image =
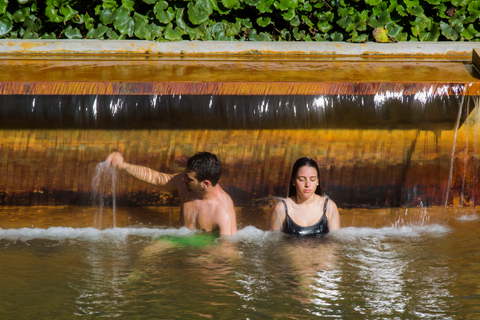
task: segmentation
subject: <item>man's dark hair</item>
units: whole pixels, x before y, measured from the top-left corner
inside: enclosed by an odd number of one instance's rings
[[[189,159],[187,163],[187,168],[192,171],[196,172],[196,177],[199,182],[206,180],[209,180],[214,187],[217,184],[220,178],[222,170],[220,161],[218,159],[214,154],[207,152],[201,152],[196,154]]]

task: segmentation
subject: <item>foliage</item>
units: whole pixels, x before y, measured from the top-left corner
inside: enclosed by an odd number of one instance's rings
[[[272,0],[54,0],[0,0],[0,37],[12,39],[135,39],[165,41],[188,40],[311,41],[385,42],[406,41],[478,41],[480,37],[480,0]]]

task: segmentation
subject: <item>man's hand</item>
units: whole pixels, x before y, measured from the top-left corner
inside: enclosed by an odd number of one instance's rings
[[[126,164],[123,157],[121,153],[117,152],[114,152],[110,154],[105,161],[108,165],[121,170],[124,169],[124,168]]]

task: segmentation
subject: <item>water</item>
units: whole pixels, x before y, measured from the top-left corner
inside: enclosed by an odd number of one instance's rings
[[[343,229],[322,239],[300,239],[265,231],[269,208],[238,208],[239,232],[230,239],[223,239],[208,247],[178,247],[164,241],[152,240],[164,235],[191,237],[193,232],[185,228],[177,228],[173,218],[179,210],[170,208],[117,208],[119,227],[101,230],[91,227],[94,210],[74,207],[54,208],[29,208],[7,207],[0,210],[2,225],[0,231],[0,311],[3,319],[86,319],[109,318],[134,319],[267,319],[271,318],[294,319],[330,318],[339,319],[475,319],[480,316],[480,292],[477,279],[480,269],[479,239],[476,234],[480,224],[478,209],[448,209],[444,217],[443,207],[400,209],[341,209]],[[4,221],[15,210],[21,211],[16,222],[7,226]],[[29,226],[35,216],[49,218],[38,219],[35,227]],[[428,223],[421,216],[422,210],[427,211]]]

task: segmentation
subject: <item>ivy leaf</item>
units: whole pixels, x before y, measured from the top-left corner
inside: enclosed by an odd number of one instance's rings
[[[240,1],[238,0],[221,0],[222,5],[226,8],[230,9],[232,8],[239,7],[240,5]]]
[[[164,34],[165,39],[168,40],[172,41],[179,40],[181,39],[184,33],[180,28],[175,28],[174,30],[172,23],[169,23],[165,29]]]
[[[333,41],[342,41],[343,39],[343,34],[342,34],[338,32],[335,32],[331,34],[330,37],[332,40]]]
[[[52,22],[56,23],[63,22],[63,17],[60,17],[57,13],[57,12],[56,8],[52,5],[48,5],[45,10],[45,14],[50,20]]]
[[[0,37],[2,37],[9,33],[13,28],[13,22],[12,18],[10,14],[6,13],[0,17]]]
[[[166,1],[159,1],[155,4],[154,8],[154,12],[157,19],[162,23],[167,24],[172,21],[175,16],[175,13],[172,7],[170,7]]]
[[[126,8],[127,9],[129,10],[127,11],[135,11],[134,8],[135,1],[133,0],[123,0],[121,1],[122,3],[122,7]]]
[[[37,32],[40,30],[41,26],[41,20],[39,20],[34,14],[30,15],[25,19],[24,25],[29,29],[35,32]]]
[[[103,37],[105,34],[109,29],[108,27],[101,24],[100,24],[96,27],[98,28],[92,28],[87,32],[86,37],[86,38],[93,39],[103,39]]]
[[[382,13],[377,16],[372,16],[368,21],[368,25],[373,28],[381,28],[383,27],[391,20],[390,15],[388,11],[383,11]]]
[[[332,29],[333,27],[329,22],[325,21],[322,22],[317,24],[317,27],[321,32],[326,33]]]
[[[383,0],[365,0],[365,3],[371,6],[376,6],[380,4]]]
[[[391,22],[387,23],[385,27],[386,27],[388,36],[396,38],[404,28],[400,26],[395,23],[396,22],[390,21]]]
[[[374,29],[372,34],[376,42],[385,43],[391,42],[387,34],[387,30],[386,29],[381,27],[378,27]]]
[[[44,39],[56,39],[56,37],[55,33],[51,32],[52,33],[45,33],[39,38]]]
[[[265,0],[260,2],[259,5],[256,6],[260,13],[264,13],[266,12],[271,13],[272,11],[271,6],[274,2],[274,0]]]
[[[440,36],[440,30],[438,24],[434,23],[433,23],[429,29],[428,31],[420,31],[419,36],[419,40],[422,41],[438,41],[438,40]]]
[[[364,34],[357,36],[347,40],[347,42],[359,43],[363,43],[367,42],[368,38],[368,35]]]
[[[135,12],[133,16],[134,26],[134,35],[140,39],[150,40],[152,39],[152,35],[150,31],[149,24],[149,19],[145,16]]]
[[[114,11],[110,8],[108,8],[101,10],[99,13],[99,20],[105,25],[112,24],[115,19]]]
[[[411,14],[412,15],[417,16],[423,13],[424,12],[423,7],[419,5],[416,5],[412,7],[407,7],[407,12]]]
[[[13,13],[12,18],[14,22],[24,22],[26,18],[30,15],[30,9],[29,7],[25,7],[18,10]]]
[[[440,21],[440,27],[442,35],[444,35],[447,39],[452,40],[457,40],[463,32],[463,26],[452,26],[442,21],[441,23]]]
[[[462,35],[465,39],[470,40],[476,37],[480,36],[480,33],[475,29],[473,24],[469,24],[467,28],[465,28],[461,35]]]
[[[300,30],[299,32],[298,27],[294,27],[293,32],[294,38],[297,40],[304,40],[305,38],[305,30]]]
[[[117,9],[114,14],[115,20],[113,24],[116,30],[117,30],[123,35],[133,36],[134,32],[134,21],[132,17],[130,15],[130,11],[124,7],[120,7],[122,8]]]
[[[72,27],[70,24],[63,32],[64,35],[69,39],[82,39],[82,35],[78,28],[72,28]]]
[[[213,9],[211,4],[209,0],[195,0],[195,4],[192,3],[194,2],[189,2],[188,7],[187,5],[188,10],[187,12],[190,22],[196,25],[198,25],[208,20],[209,16],[213,13]]]
[[[150,4],[156,4],[158,0],[141,0],[145,3]]]
[[[268,26],[271,22],[271,18],[269,17],[258,17],[256,21],[259,26],[264,27]]]
[[[251,41],[272,41],[271,36],[263,32],[262,32],[259,34],[258,35],[256,29],[252,29],[249,34],[247,38]]]
[[[7,9],[8,3],[9,1],[7,0],[0,0],[0,14],[4,14],[6,11],[6,7]]]
[[[62,6],[59,11],[64,17],[63,21],[68,21],[72,19],[78,12],[74,10],[73,9],[70,5],[65,5],[67,6]]]

